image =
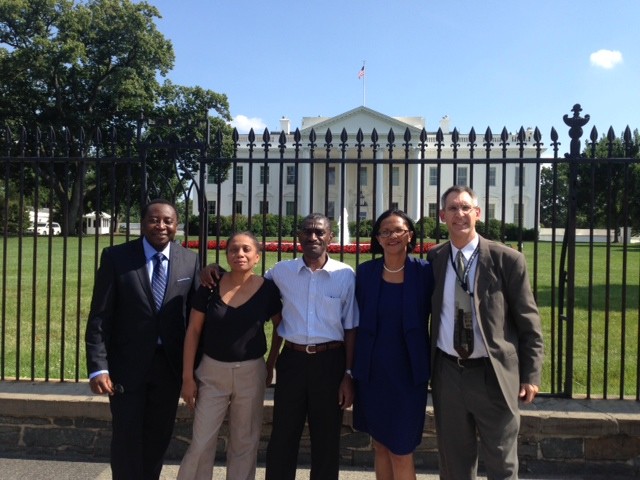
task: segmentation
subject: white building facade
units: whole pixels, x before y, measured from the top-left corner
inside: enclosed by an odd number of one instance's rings
[[[303,216],[316,211],[323,212],[335,220],[344,215],[352,222],[358,217],[373,219],[390,207],[403,209],[416,220],[424,216],[435,217],[440,209],[438,195],[454,184],[472,186],[478,195],[483,221],[493,218],[518,225],[521,211],[523,228],[533,228],[536,216],[537,163],[518,162],[518,158],[533,160],[536,154],[530,129],[526,131],[526,144],[518,145],[516,135],[510,134],[503,149],[499,136],[493,135],[493,146],[488,155],[484,145],[484,135],[477,135],[473,161],[470,156],[468,135],[459,135],[457,152],[452,145],[453,141],[448,118],[444,117],[434,131],[427,134],[423,147],[420,134],[427,130],[423,117],[390,117],[365,107],[359,107],[334,117],[305,117],[299,130],[301,137],[297,147],[287,118],[281,119],[281,132],[271,132],[270,148],[265,155],[262,136],[256,135],[255,145],[250,153],[248,135],[239,135],[237,161],[220,189],[211,179],[206,188],[209,213],[222,215],[266,213]],[[310,146],[309,136],[313,128],[317,137],[314,149]],[[377,148],[372,147],[371,135],[374,130],[378,133]],[[404,136],[407,129],[411,136],[407,156]],[[390,155],[388,135],[391,130],[395,137]],[[329,129],[332,135],[331,146],[327,146],[325,136]],[[284,133],[286,140],[285,149],[280,149],[280,139]],[[436,134],[439,128],[443,136],[439,146]],[[363,137],[358,148],[358,131]],[[256,160],[242,162],[251,157]]]

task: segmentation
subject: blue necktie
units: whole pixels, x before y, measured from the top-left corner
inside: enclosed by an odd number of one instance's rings
[[[163,263],[164,255],[159,252],[154,255],[154,265],[152,277],[152,291],[157,311],[158,309],[159,311],[162,305],[167,283],[166,271]]]

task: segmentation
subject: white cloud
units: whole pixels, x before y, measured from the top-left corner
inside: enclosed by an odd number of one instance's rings
[[[250,118],[246,116],[242,115],[238,115],[231,121],[231,126],[237,128],[238,132],[242,134],[248,133],[252,127],[256,134],[261,134],[267,126],[262,119],[256,117]]]
[[[617,65],[623,63],[623,57],[621,51],[617,51],[602,49],[595,52],[590,55],[590,61],[591,65],[601,68],[608,69],[612,69]]]

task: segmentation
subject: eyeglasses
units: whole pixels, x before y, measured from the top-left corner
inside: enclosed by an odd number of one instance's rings
[[[395,230],[385,230],[378,232],[377,236],[378,236],[382,238],[390,238],[391,236],[400,237],[406,234],[406,233],[410,231],[406,229],[399,229]]]
[[[446,211],[449,213],[455,214],[459,212],[466,215],[470,213],[471,213],[471,211],[478,208],[477,206],[467,205],[453,206],[453,205],[446,208]]]
[[[309,237],[313,235],[317,237],[322,237],[326,235],[327,233],[328,232],[322,229],[317,229],[309,228],[307,229],[303,229],[299,231],[300,234]]]

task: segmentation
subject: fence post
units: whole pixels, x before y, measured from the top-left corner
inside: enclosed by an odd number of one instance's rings
[[[577,165],[582,157],[581,148],[582,127],[588,123],[590,115],[580,116],[582,109],[580,104],[575,104],[572,109],[573,114],[570,118],[566,113],[563,117],[564,122],[569,128],[569,135],[571,139],[569,153],[565,155],[569,162],[569,190],[567,223],[563,240],[562,253],[566,252],[567,267],[564,271],[564,260],[560,265],[560,282],[566,275],[566,315],[560,318],[566,320],[566,374],[564,384],[564,393],[571,398],[573,391],[573,367],[574,333],[575,287],[576,224],[577,204]],[[560,305],[562,309],[563,302],[560,297]],[[559,358],[559,365],[561,365],[561,358]],[[559,375],[559,382],[563,378]]]

